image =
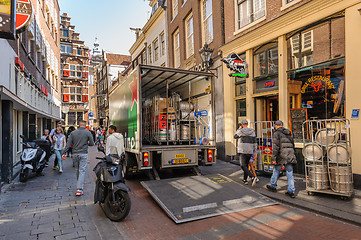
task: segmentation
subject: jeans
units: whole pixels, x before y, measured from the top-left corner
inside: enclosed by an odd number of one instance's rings
[[[250,176],[252,178],[254,177],[252,173],[251,172],[248,167],[250,159],[252,156],[252,154],[244,154],[240,153],[240,163],[241,167],[244,172],[244,180],[247,181],[247,177]]]
[[[77,189],[83,189],[83,187],[85,179],[85,175],[87,170],[88,158],[88,154],[75,154],[77,155],[72,155],[73,162],[74,162],[77,174]]]
[[[285,167],[287,175],[288,187],[288,192],[291,193],[295,193],[294,179],[293,174],[293,168],[292,164],[286,164]],[[272,176],[270,181],[271,185],[271,187],[276,188],[277,186],[277,181],[279,177],[282,166],[283,165],[275,165],[274,167]]]
[[[54,150],[56,155],[56,160],[58,160],[54,162],[54,166],[58,165],[60,169],[61,167],[62,169],[63,163],[63,158],[62,160],[63,150]]]

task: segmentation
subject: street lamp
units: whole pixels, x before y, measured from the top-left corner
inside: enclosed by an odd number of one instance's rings
[[[212,52],[213,54],[214,49],[209,48],[209,46],[206,42],[203,47],[199,49],[199,52],[202,59],[202,64],[205,68],[206,73],[208,71],[210,66],[212,66],[213,62],[212,57],[211,59]]]

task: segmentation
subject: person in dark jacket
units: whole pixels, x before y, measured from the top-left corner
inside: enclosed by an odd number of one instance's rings
[[[283,122],[279,120],[275,122],[275,131],[273,135],[273,155],[272,161],[274,165],[273,173],[270,181],[270,185],[266,186],[268,190],[276,192],[277,182],[282,166],[284,165],[286,170],[288,183],[288,190],[285,194],[293,198],[295,197],[295,190],[293,172],[293,167],[297,162],[296,155],[295,157],[294,142],[293,137],[290,130],[283,127]]]
[[[240,126],[237,130],[234,136],[235,139],[238,139],[237,150],[237,151],[240,155],[240,163],[241,167],[244,172],[244,177],[243,182],[244,184],[248,184],[247,180],[248,176],[251,177],[252,181],[252,187],[256,185],[257,179],[255,175],[254,177],[252,173],[248,168],[250,160],[253,155],[254,159],[258,158],[256,153],[255,152],[256,148],[257,150],[256,135],[254,129],[248,128],[248,121],[243,119]]]

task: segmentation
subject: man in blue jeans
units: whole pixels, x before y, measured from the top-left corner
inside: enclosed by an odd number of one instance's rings
[[[273,135],[273,157],[272,161],[274,165],[273,173],[270,182],[271,184],[266,186],[268,190],[276,192],[277,182],[282,166],[284,165],[286,170],[288,183],[288,191],[285,193],[292,198],[295,198],[295,190],[293,172],[293,165],[297,163],[297,160],[295,155],[294,146],[294,141],[291,132],[287,129],[283,127],[283,122],[279,120],[275,122],[275,131]]]
[[[73,160],[77,173],[77,187],[76,196],[80,196],[83,195],[83,188],[88,161],[88,146],[93,146],[94,144],[93,138],[90,132],[86,128],[86,121],[80,121],[79,128],[76,130],[71,132],[70,136],[68,138],[66,146],[64,152],[63,158],[65,158],[65,154],[69,149],[72,143],[73,144],[72,155]]]

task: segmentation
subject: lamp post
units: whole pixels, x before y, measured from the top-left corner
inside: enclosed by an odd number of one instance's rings
[[[203,47],[199,49],[199,52],[202,59],[202,64],[204,67],[206,72],[208,72],[209,68],[212,66],[213,62],[212,57],[211,59],[212,52],[213,54],[214,49],[209,48],[209,46],[206,42]]]

